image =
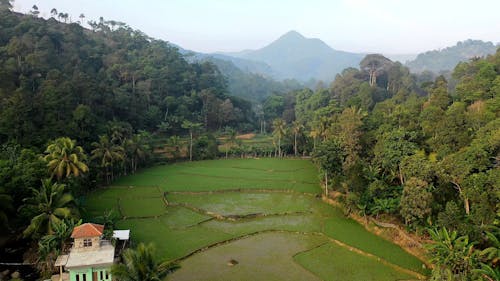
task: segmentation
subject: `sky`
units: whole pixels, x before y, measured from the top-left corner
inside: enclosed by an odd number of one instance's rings
[[[14,0],[14,10],[25,13],[36,3],[42,16],[50,18],[50,9],[55,8],[60,12],[68,13],[75,22],[81,13],[86,16],[85,20],[97,20],[102,16],[106,20],[114,20],[124,22],[133,28],[138,29],[155,38],[165,40],[190,50],[207,53],[214,52],[233,52],[249,49],[262,48],[290,30],[295,30],[309,38],[319,38],[336,50],[369,53],[412,54],[446,47],[467,39],[479,39],[496,43],[500,42],[500,0],[494,0],[306,0],[150,0]]]

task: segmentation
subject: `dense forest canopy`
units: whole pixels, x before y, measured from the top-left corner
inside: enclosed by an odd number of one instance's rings
[[[316,89],[300,89],[295,85],[277,84],[258,75],[250,76],[218,62],[190,62],[174,47],[115,21],[90,21],[91,30],[82,28],[78,23],[66,23],[67,15],[55,11],[52,18],[45,20],[37,17],[37,8],[27,15],[10,12],[9,1],[2,1],[0,12],[0,224],[4,225],[0,232],[13,232],[34,242],[32,247],[43,259],[51,260],[57,248],[52,241],[55,228],[70,228],[78,223],[80,196],[98,186],[111,184],[116,177],[137,171],[140,167],[154,163],[153,141],[167,142],[173,159],[211,159],[223,156],[218,145],[239,146],[236,134],[251,132],[272,133],[273,151],[260,151],[256,146],[238,150],[234,155],[273,155],[277,157],[309,155],[318,166],[327,195],[341,202],[346,212],[390,220],[434,241],[429,248],[429,254],[434,265],[433,280],[495,280],[499,275],[500,165],[500,51],[484,58],[476,58],[457,64],[450,78],[411,74],[406,66],[375,54],[366,56],[357,68],[345,68],[328,87],[318,82]],[[266,100],[258,107],[249,101],[229,95],[230,89],[224,72],[234,71],[231,77],[243,76],[241,87],[254,87],[250,92]],[[265,97],[263,88],[277,89],[275,94]],[[49,270],[44,263],[38,265],[42,271]]]
[[[412,72],[419,73],[425,71],[430,71],[435,73],[439,73],[453,70],[456,65],[460,62],[466,61],[475,57],[483,57],[487,55],[494,54],[498,47],[491,42],[486,42],[479,40],[474,40],[470,39],[458,43],[454,46],[449,47],[439,50],[428,51],[420,54],[413,60],[406,63],[406,66],[410,68]]]
[[[104,132],[108,121],[127,122],[136,130],[155,131],[160,126],[170,132],[182,132],[181,124],[185,120],[202,123],[206,129],[214,130],[229,126],[252,130],[254,116],[250,103],[228,95],[227,83],[216,66],[208,62],[188,63],[177,50],[168,43],[150,38],[144,34],[125,25],[107,21],[93,22],[93,30],[84,29],[78,23],[62,24],[53,18],[48,20],[3,11],[1,24],[0,45],[1,80],[0,91],[0,138],[2,142],[13,141],[23,145],[39,146],[58,136],[65,135],[86,142],[96,141],[96,136]]]

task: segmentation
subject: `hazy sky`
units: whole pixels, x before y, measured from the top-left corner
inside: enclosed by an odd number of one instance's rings
[[[445,47],[469,38],[500,42],[500,0],[305,0],[127,0],[14,0],[15,11],[28,12],[35,3],[43,16],[48,17],[52,8],[68,13],[76,21],[81,12],[86,15],[85,21],[92,19],[96,20],[101,16],[108,20],[122,21],[134,28],[141,30],[150,36],[177,44],[184,48],[204,52],[227,51],[237,51],[245,49],[255,49],[265,46],[289,30],[295,30],[307,37],[319,38],[335,49],[357,52],[414,53]]]

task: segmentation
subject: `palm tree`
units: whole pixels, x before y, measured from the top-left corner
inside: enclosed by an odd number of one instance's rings
[[[280,118],[273,120],[273,125],[274,129],[273,134],[278,140],[278,145],[277,143],[278,149],[278,155],[281,159],[282,155],[281,146],[281,139],[285,136],[286,132],[286,124],[284,120]]]
[[[39,233],[46,234],[54,234],[54,225],[59,223],[64,219],[72,217],[75,213],[72,207],[74,200],[73,196],[65,191],[66,186],[64,184],[54,183],[49,179],[44,179],[40,190],[32,189],[33,196],[24,200],[27,203],[21,207],[26,208],[35,214],[31,221],[29,226],[24,230],[23,235],[26,237],[35,235]]]
[[[99,160],[99,166],[104,169],[104,174],[106,178],[106,183],[109,184],[113,181],[114,177],[114,164],[120,161],[124,161],[124,151],[123,147],[115,145],[111,142],[108,137],[104,135],[99,137],[99,142],[91,143],[94,148],[91,152],[91,160]]]
[[[226,153],[225,157],[228,158],[228,153],[230,149],[233,145],[237,143],[237,131],[231,128],[228,130],[229,136],[229,137],[226,143]]]
[[[58,12],[56,8],[52,8],[52,10],[50,12],[52,16],[52,17],[56,17],[58,14]]]
[[[88,167],[84,161],[88,158],[81,146],[77,146],[75,141],[65,137],[54,140],[51,144],[49,144],[45,152],[44,160],[48,163],[47,165],[52,178],[56,176],[59,181],[64,177],[67,178],[73,175],[73,176],[77,177],[84,173],[88,172]]]
[[[175,159],[179,158],[180,156],[180,150],[181,140],[179,136],[171,136],[168,141],[169,146],[172,148],[173,148],[172,155],[174,158]]]
[[[146,135],[145,133],[141,133],[133,135],[131,139],[127,139],[124,143],[125,149],[130,158],[131,170],[134,174],[137,170],[138,162],[146,160],[148,153],[149,149],[149,145],[145,144]]]
[[[84,20],[85,16],[82,12],[79,16],[81,25],[85,24],[84,23]]]
[[[169,263],[160,263],[155,259],[154,248],[151,244],[147,246],[140,242],[136,249],[126,249],[122,255],[123,259],[123,264],[115,264],[111,269],[112,274],[117,280],[124,281],[159,281],[164,279],[171,272],[179,267],[178,265]]]
[[[298,153],[297,144],[297,138],[298,136],[301,132],[304,127],[300,122],[296,120],[297,121],[293,121],[292,126],[292,131],[294,134],[294,154],[296,157]]]
[[[200,123],[194,123],[190,121],[186,120],[184,120],[181,126],[184,129],[188,129],[189,131],[190,139],[189,154],[189,158],[191,162],[192,160],[192,156],[193,138],[193,133],[196,129],[200,128],[202,124]]]

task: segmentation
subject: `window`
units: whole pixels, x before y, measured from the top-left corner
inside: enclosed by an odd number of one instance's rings
[[[100,278],[102,281],[103,277],[103,271],[100,271]]]
[[[107,270],[105,273],[106,279],[110,278],[109,277]]]
[[[90,239],[84,239],[83,243],[83,247],[91,247],[92,245],[92,240]]]
[[[80,281],[80,277],[78,273],[76,276],[76,281]]]
[[[82,273],[83,281],[87,281],[86,278],[86,274],[84,273],[83,275]]]

